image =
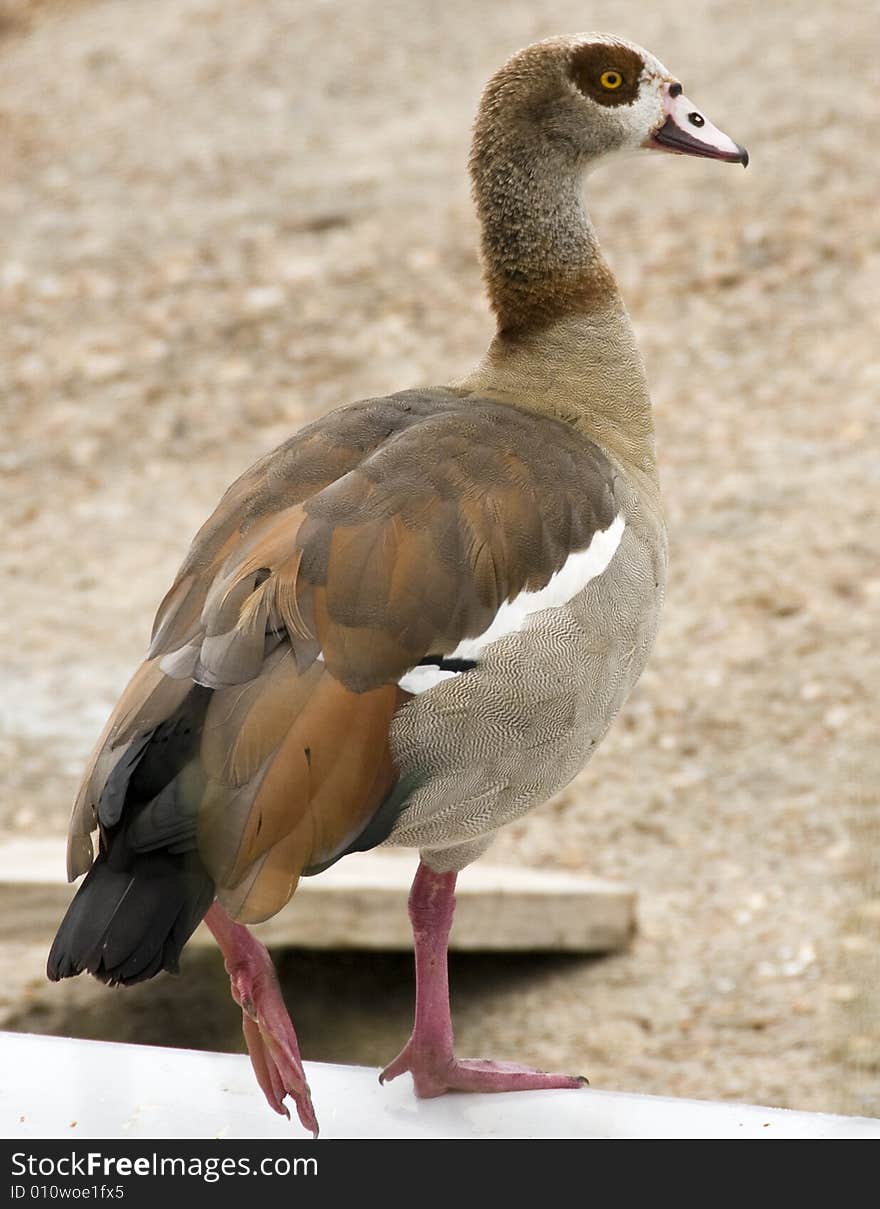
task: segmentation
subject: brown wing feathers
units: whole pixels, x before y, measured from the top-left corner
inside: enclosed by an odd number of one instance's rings
[[[302,870],[325,864],[355,841],[393,789],[397,777],[388,743],[393,714],[407,698],[395,682],[428,654],[442,654],[487,628],[501,603],[523,589],[539,587],[615,516],[612,469],[603,455],[567,427],[491,401],[463,398],[452,391],[409,392],[343,409],[308,427],[236,482],[199,534],[157,615],[150,655],[125,691],[96,749],[70,825],[70,875],[87,869],[96,808],[113,771],[131,748],[183,707],[197,684],[210,691],[191,760],[174,775],[181,809],[195,819],[197,850],[226,908],[245,921],[267,918],[287,901]]]
[[[199,813],[199,849],[219,888],[220,899],[233,914],[246,921],[267,918],[287,901],[303,868],[333,859],[363,830],[397,780],[388,749],[388,731],[393,714],[405,695],[393,684],[359,696],[336,682],[319,660],[299,674],[289,648],[281,647],[267,661],[266,671],[244,688],[215,691],[205,721],[201,758],[208,780],[208,791]],[[249,878],[259,862],[258,877]]]
[[[306,519],[296,539],[303,552],[295,588],[298,601],[309,600],[324,658],[333,675],[357,691],[400,677],[427,654],[453,650],[462,638],[477,636],[487,628],[501,603],[524,589],[541,588],[574,550],[587,547],[596,529],[608,527],[615,514],[613,473],[605,458],[563,427],[501,405],[481,401],[428,417],[418,428],[403,432],[342,478],[304,503]],[[558,429],[558,444],[547,442],[547,428]]]

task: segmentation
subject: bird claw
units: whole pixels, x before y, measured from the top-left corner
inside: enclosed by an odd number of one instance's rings
[[[268,950],[246,928],[229,917],[216,901],[206,913],[205,921],[219,944],[229,976],[232,997],[242,1010],[243,1032],[256,1079],[271,1109],[290,1120],[290,1112],[284,1102],[288,1096],[294,1101],[300,1122],[314,1137],[318,1137],[318,1126],[300,1055],[296,1036]]]
[[[294,1101],[301,1124],[317,1138],[319,1130],[309,1088],[301,1062],[284,1037],[273,1034],[258,1015],[255,1019],[243,1011],[243,1030],[255,1076],[271,1108],[276,1112],[290,1119],[290,1112],[284,1101],[288,1096]]]
[[[434,1098],[449,1092],[489,1093],[551,1089],[574,1089],[590,1085],[585,1077],[543,1072],[507,1062],[455,1058],[452,1054],[440,1054],[420,1049],[411,1039],[398,1056],[379,1074],[380,1085],[390,1081],[407,1071],[411,1073],[416,1096],[420,1098]]]

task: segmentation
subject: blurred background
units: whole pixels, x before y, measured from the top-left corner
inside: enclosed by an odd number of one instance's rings
[[[877,813],[880,629],[877,133],[880,116],[876,12],[859,0],[659,5],[642,0],[445,0],[0,0],[0,430],[4,527],[0,562],[3,731],[0,830],[8,836],[61,834],[88,749],[145,646],[153,613],[194,533],[233,477],[299,425],[346,401],[461,376],[481,354],[492,329],[481,286],[466,168],[470,126],[483,82],[519,46],[555,33],[601,28],[643,43],[683,80],[689,96],[752,154],[750,170],[660,155],[614,163],[590,179],[589,206],[633,317],[652,386],[671,539],[670,590],[657,650],[628,706],[588,769],[559,797],[501,835],[492,858],[625,880],[638,889],[640,928],[628,951],[601,959],[454,956],[452,982],[459,1050],[587,1073],[596,1087],[880,1115],[880,824]],[[0,1028],[240,1050],[239,1022],[218,953],[187,954],[182,976],[115,993],[83,979],[55,987],[43,982],[44,946],[6,943],[0,967]],[[306,1058],[379,1064],[395,1055],[410,1029],[411,974],[408,956],[288,952],[281,959],[286,992]]]

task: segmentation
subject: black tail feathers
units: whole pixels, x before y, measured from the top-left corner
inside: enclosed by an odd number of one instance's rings
[[[175,854],[161,850],[136,855],[126,868],[119,869],[101,853],[71,903],[57,933],[48,958],[47,973],[52,982],[88,971],[101,981],[113,985],[128,985],[151,978],[164,969],[176,974],[181,950],[210,906],[214,896],[214,884],[194,852]]]
[[[127,985],[148,979],[163,969],[176,973],[182,948],[210,906],[214,896],[214,884],[198,855],[196,814],[203,787],[198,758],[200,735],[210,691],[196,685],[170,717],[132,742],[105,783],[96,807],[100,829],[100,852],[63,919],[48,957],[47,974],[54,981],[88,971],[104,983]]]

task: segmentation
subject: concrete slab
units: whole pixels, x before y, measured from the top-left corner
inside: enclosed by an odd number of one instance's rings
[[[618,949],[627,943],[635,927],[635,891],[620,884],[557,872],[477,863],[460,875],[451,948],[462,951],[522,951],[599,952]],[[268,944],[324,949],[408,950],[413,944],[405,905],[418,858],[414,851],[389,849],[349,856],[317,877],[303,879],[292,902],[282,912],[254,930]],[[50,941],[74,890],[65,880],[64,840],[58,837],[39,839],[0,838],[0,941]],[[193,943],[213,942],[204,926],[193,936]]]

